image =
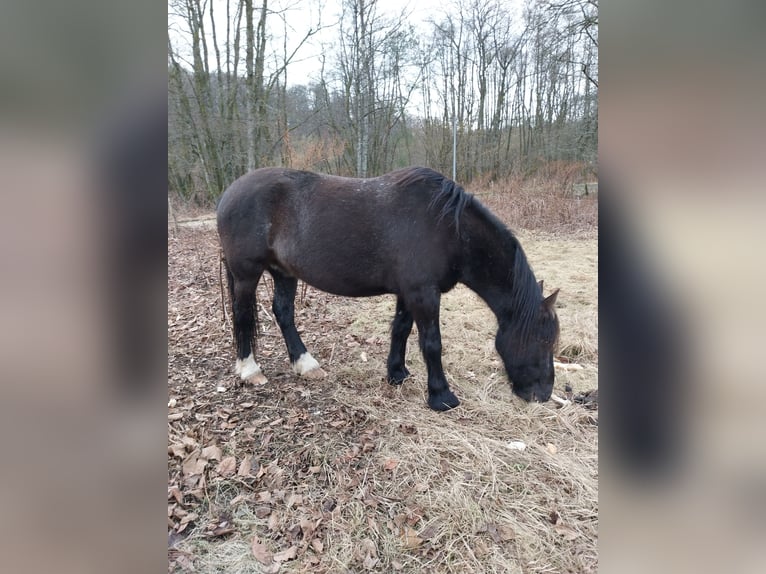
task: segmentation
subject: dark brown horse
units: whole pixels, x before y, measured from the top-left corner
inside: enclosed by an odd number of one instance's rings
[[[294,323],[294,301],[298,279],[321,290],[342,296],[359,297],[390,293],[398,296],[387,366],[389,382],[400,385],[409,374],[405,364],[406,343],[415,320],[428,375],[428,405],[435,410],[447,410],[460,404],[449,388],[442,368],[439,320],[440,296],[461,282],[481,296],[497,317],[496,348],[503,361],[515,394],[526,400],[548,401],[554,384],[553,352],[560,328],[554,308],[558,289],[545,299],[518,240],[494,215],[453,181],[430,169],[415,166],[370,179],[355,179],[280,168],[257,169],[236,180],[222,195],[217,208],[217,225],[224,256],[233,310],[237,355],[236,370],[243,380],[259,383],[267,381],[253,355],[256,331],[255,290],[262,273],[267,270],[274,278],[273,312],[284,336],[291,363],[299,375],[310,377],[324,374],[301,340]]]

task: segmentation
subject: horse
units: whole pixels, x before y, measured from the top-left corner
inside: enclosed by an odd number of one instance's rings
[[[235,371],[243,381],[261,385],[267,381],[253,355],[258,328],[255,290],[265,270],[273,277],[274,290],[272,310],[283,336],[295,374],[308,378],[319,378],[326,374],[304,345],[294,323],[294,302],[298,280],[328,293],[352,298],[390,294],[397,296],[387,363],[387,382],[399,386],[410,374],[405,364],[406,345],[414,322],[417,327],[419,344],[427,369],[428,407],[440,412],[459,406],[460,401],[450,389],[441,362],[442,349],[439,318],[441,296],[460,282],[478,294],[495,314],[498,326],[494,345],[503,362],[514,394],[526,401],[545,402],[550,398],[554,383],[553,353],[560,333],[555,304],[559,289],[544,298],[542,280],[538,283],[518,239],[493,213],[454,181],[427,167],[409,167],[371,178],[351,178],[284,168],[269,167],[252,170],[232,183],[221,196],[216,209],[218,230],[231,303],[237,354]]]

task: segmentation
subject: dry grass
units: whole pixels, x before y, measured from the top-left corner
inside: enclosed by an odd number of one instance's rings
[[[475,294],[461,287],[443,297],[442,312],[445,372],[462,405],[451,413],[433,413],[425,406],[425,368],[412,335],[407,353],[413,378],[397,389],[383,382],[394,298],[339,299],[308,288],[296,314],[305,342],[330,375],[322,381],[304,381],[291,374],[282,339],[270,315],[270,287],[262,282],[259,293],[263,331],[259,354],[270,384],[256,388],[239,386],[232,372],[233,360],[230,331],[221,314],[216,235],[211,229],[181,229],[169,238],[169,450],[168,463],[169,569],[173,571],[244,572],[592,572],[597,569],[597,414],[578,405],[527,404],[513,398],[493,345],[495,318]],[[560,286],[559,311],[562,328],[560,353],[583,365],[582,370],[558,372],[555,392],[562,396],[567,383],[577,392],[597,387],[596,235],[588,230],[577,235],[528,231],[519,235],[539,278],[545,279],[547,289]],[[259,551],[276,554],[277,561],[258,562],[251,547],[254,537],[260,541]],[[510,449],[509,441],[524,441],[527,450]]]

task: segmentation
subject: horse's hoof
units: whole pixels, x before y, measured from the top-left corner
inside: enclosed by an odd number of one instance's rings
[[[431,409],[438,411],[446,411],[459,406],[460,402],[458,398],[449,389],[438,394],[428,396],[428,404]]]
[[[389,384],[397,386],[402,385],[407,378],[411,376],[409,371],[405,368],[404,368],[388,374],[388,380]]]
[[[259,386],[267,384],[268,380],[262,372],[258,372],[248,377],[243,379],[243,383],[248,385]]]
[[[327,375],[321,368],[318,362],[308,352],[304,352],[299,358],[298,360],[293,363],[293,371],[300,376],[311,379],[322,378]]]
[[[315,368],[300,375],[307,379],[320,379],[325,378],[328,374],[320,367]]]

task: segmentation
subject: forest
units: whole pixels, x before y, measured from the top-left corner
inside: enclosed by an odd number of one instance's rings
[[[533,176],[555,165],[570,185],[597,178],[598,82],[598,0],[449,0],[418,16],[412,7],[382,0],[327,0],[323,3],[279,0],[169,0],[168,39],[168,183],[170,196],[195,205],[210,206],[230,182],[252,168],[275,165],[369,178],[406,165],[427,165],[464,184]],[[316,63],[312,74],[304,74],[306,60]]]

